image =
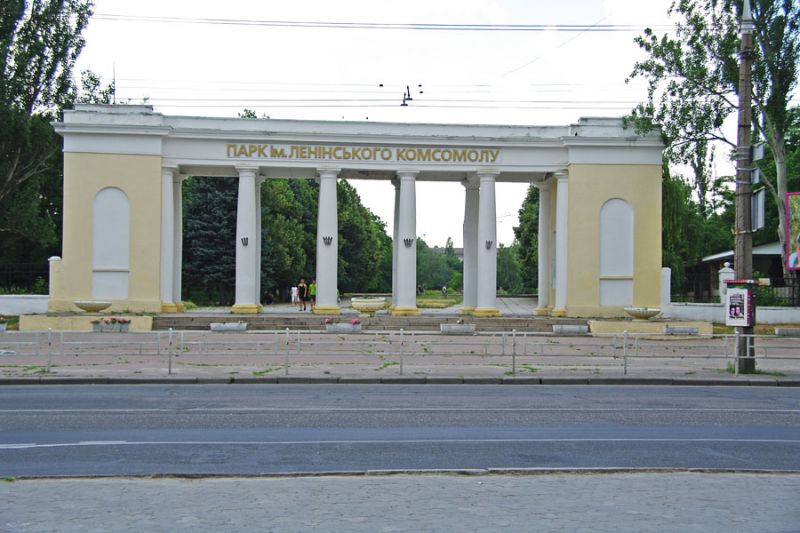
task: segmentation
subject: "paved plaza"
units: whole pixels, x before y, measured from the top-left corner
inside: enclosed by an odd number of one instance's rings
[[[366,532],[443,531],[696,532],[796,532],[800,523],[800,474],[756,474],[673,472],[645,473],[558,473],[531,475],[370,475],[315,477],[171,479],[63,479],[19,480],[0,484],[0,531],[21,533],[50,531],[71,532],[161,531],[165,532],[270,531],[280,532],[331,531]]]

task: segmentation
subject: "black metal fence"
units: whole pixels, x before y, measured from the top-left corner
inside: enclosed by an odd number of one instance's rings
[[[7,293],[47,293],[49,273],[49,265],[46,263],[16,263],[18,264],[0,265],[0,294]]]
[[[766,306],[800,307],[800,278],[796,275],[792,277],[769,277],[769,285],[758,286],[756,290],[756,299],[757,305]],[[718,275],[690,273],[686,275],[684,282],[680,287],[673,287],[672,301],[703,303],[716,303],[720,302],[719,293],[719,282]]]

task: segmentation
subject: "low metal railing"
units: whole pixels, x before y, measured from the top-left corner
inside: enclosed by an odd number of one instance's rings
[[[735,347],[739,344],[736,335],[701,335],[683,336],[627,333],[586,336],[570,336],[521,332],[482,332],[472,336],[444,335],[434,332],[396,330],[354,333],[332,333],[287,329],[241,333],[216,333],[201,331],[166,331],[119,333],[55,332],[7,332],[0,335],[0,367],[14,366],[14,361],[35,366],[43,373],[50,373],[54,360],[60,363],[102,357],[107,358],[103,364],[125,364],[133,356],[149,365],[160,360],[169,375],[175,365],[198,366],[210,365],[210,359],[227,363],[260,360],[276,371],[288,375],[293,365],[323,364],[338,361],[374,361],[383,367],[397,366],[400,375],[404,375],[408,366],[442,367],[487,365],[509,367],[509,375],[517,375],[520,370],[528,374],[536,363],[580,369],[617,367],[627,376],[629,366],[646,361],[720,362],[726,367],[736,361]],[[796,338],[751,335],[745,338],[752,344],[757,361],[800,361],[800,349]]]

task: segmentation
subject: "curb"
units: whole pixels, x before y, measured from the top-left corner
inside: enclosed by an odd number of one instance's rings
[[[589,385],[638,386],[709,386],[800,387],[800,379],[763,378],[745,379],[662,377],[551,377],[516,376],[494,377],[426,376],[339,377],[331,376],[318,377],[312,376],[298,376],[186,377],[169,376],[159,377],[79,377],[39,376],[37,377],[0,377],[0,386],[51,385],[84,385],[203,384],[352,384],[450,385]]]

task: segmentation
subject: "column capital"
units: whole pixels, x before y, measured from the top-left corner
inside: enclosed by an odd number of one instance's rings
[[[172,176],[173,178],[177,176],[178,174],[178,166],[176,165],[163,165],[162,168],[162,176]]]
[[[471,176],[466,178],[462,181],[462,185],[469,190],[471,189],[476,190],[479,188],[479,181],[476,176]]]
[[[541,191],[548,191],[550,188],[550,183],[546,180],[544,180],[540,182],[532,182],[532,183],[535,187]]]
[[[561,170],[557,171],[553,174],[555,178],[559,181],[564,181],[568,180],[569,176],[568,170],[564,169],[565,170]]]
[[[324,178],[328,179],[333,178],[338,178],[338,174],[341,172],[341,168],[329,167],[320,167],[316,169],[320,179]]]
[[[400,170],[396,171],[397,177],[398,179],[403,180],[415,179],[418,174],[419,174],[419,170],[412,169],[408,170]]]
[[[492,168],[483,168],[477,170],[476,173],[477,177],[481,180],[490,179],[494,180],[500,174],[499,170]]]
[[[247,177],[256,177],[259,170],[259,166],[247,165],[238,165],[235,167],[240,177],[246,176]]]
[[[392,185],[393,185],[395,189],[399,189],[400,185],[400,179],[398,178],[392,178],[390,181]]]

